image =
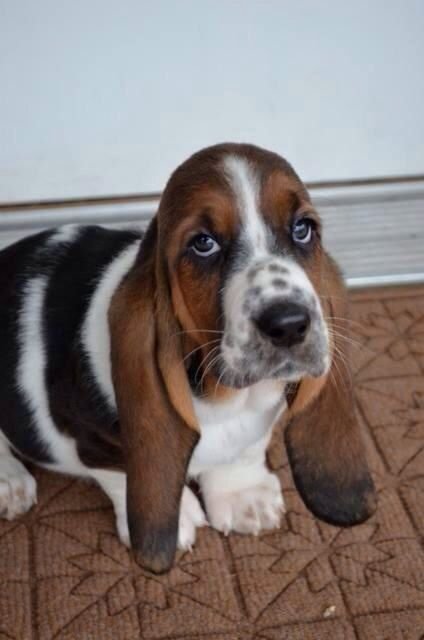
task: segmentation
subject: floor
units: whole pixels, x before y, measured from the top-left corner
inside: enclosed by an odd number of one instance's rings
[[[172,640],[419,640],[424,638],[424,345],[424,287],[370,291],[352,294],[352,312],[358,345],[354,349],[358,411],[365,430],[370,462],[379,492],[379,509],[369,522],[344,531],[321,523],[308,513],[293,488],[280,433],[275,436],[269,461],[282,480],[288,510],[280,531],[255,538],[231,535],[227,539],[209,529],[202,530],[193,553],[180,555],[174,569],[167,576],[155,577],[139,569],[116,539],[111,507],[98,489],[68,478],[38,471],[39,503],[26,517],[12,523],[0,521],[0,640]]]

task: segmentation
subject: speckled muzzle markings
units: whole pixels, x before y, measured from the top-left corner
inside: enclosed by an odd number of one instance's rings
[[[240,242],[242,247],[238,261],[234,264],[225,286],[224,299],[225,328],[222,348],[223,382],[235,386],[244,386],[265,378],[283,378],[287,380],[297,380],[306,375],[319,376],[327,372],[330,364],[328,332],[319,300],[314,288],[305,271],[293,258],[279,249],[271,228],[267,225],[261,212],[259,181],[253,169],[246,160],[230,156],[224,162],[225,174],[232,188],[240,221]]]

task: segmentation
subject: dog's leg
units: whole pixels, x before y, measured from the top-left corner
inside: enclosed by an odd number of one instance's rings
[[[197,498],[189,487],[185,486],[183,489],[179,518],[178,548],[182,550],[191,550],[196,538],[196,528],[207,525],[207,520],[200,504]]]
[[[281,516],[284,510],[284,503],[280,483],[278,477],[267,469],[265,459],[265,453],[269,438],[269,436],[245,450],[236,463],[221,465],[200,474],[199,481],[204,499],[208,518],[211,526],[227,534],[232,530],[241,533],[252,533],[256,535],[262,530],[275,528],[279,527]]]
[[[95,470],[91,469],[90,474],[98,483],[106,494],[107,494],[113,505],[114,509],[118,534],[122,543],[129,547],[130,543],[128,526],[126,500],[126,474],[122,472],[97,469]]]
[[[0,517],[10,520],[28,511],[36,501],[36,482],[33,477],[19,460],[13,455],[7,442],[0,432]]]
[[[130,547],[130,541],[127,517],[126,494],[126,473],[103,470],[91,470],[91,475],[99,484],[112,501],[115,513],[118,533],[120,539],[126,546]],[[189,487],[185,486],[183,490],[180,509],[179,526],[178,547],[185,550],[191,548],[195,541],[196,535],[196,528],[203,526],[207,523],[205,516],[198,500]]]

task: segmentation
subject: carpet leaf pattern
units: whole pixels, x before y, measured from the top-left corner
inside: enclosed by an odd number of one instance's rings
[[[174,568],[167,575],[155,576],[142,569],[117,539],[111,505],[97,487],[74,479],[32,468],[38,483],[38,503],[27,515],[12,522],[0,521],[0,640],[293,640],[421,640],[424,634],[424,291],[423,287],[364,291],[351,295],[355,388],[359,416],[366,439],[369,460],[379,495],[379,509],[370,521],[350,529],[341,529],[320,522],[307,511],[294,488],[284,448],[281,429],[277,429],[269,453],[269,464],[282,480],[287,510],[280,529],[256,537],[233,534],[225,537],[207,527],[200,531],[193,553],[178,553]]]

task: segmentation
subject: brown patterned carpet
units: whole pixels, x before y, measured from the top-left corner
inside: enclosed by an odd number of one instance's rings
[[[227,539],[209,529],[201,530],[194,552],[179,556],[177,565],[168,576],[156,577],[139,570],[116,539],[111,508],[106,498],[94,487],[57,475],[36,471],[39,487],[39,504],[26,517],[14,522],[0,521],[0,640],[133,640],[137,639],[272,640],[415,640],[424,639],[424,315],[424,288],[374,291],[353,295],[353,316],[358,337],[365,346],[354,349],[357,367],[356,388],[359,412],[367,435],[370,460],[379,491],[379,510],[372,520],[353,529],[343,530],[320,523],[307,512],[293,488],[280,437],[275,439],[269,460],[282,479],[288,510],[280,531],[255,538],[231,534]]]

